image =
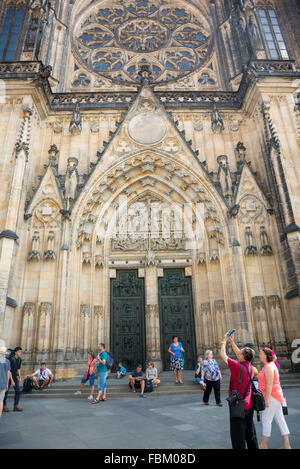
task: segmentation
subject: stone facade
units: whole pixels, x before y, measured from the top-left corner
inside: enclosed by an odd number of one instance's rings
[[[166,10],[156,1],[118,1],[119,13],[113,13],[106,1],[70,0],[51,2],[2,1],[0,8],[0,29],[9,6],[25,7],[26,14],[14,61],[0,61],[0,143],[0,336],[10,345],[21,345],[25,351],[25,365],[29,370],[45,358],[59,377],[71,377],[78,373],[89,349],[95,349],[100,341],[110,346],[112,335],[110,283],[121,269],[135,269],[144,281],[146,357],[161,367],[162,343],[159,280],[168,268],[182,268],[191,279],[196,353],[203,353],[207,347],[217,349],[225,330],[236,327],[240,343],[267,344],[275,348],[285,365],[290,367],[291,342],[300,335],[299,178],[300,106],[300,51],[293,38],[299,37],[297,1],[222,0],[217,2],[204,0],[164,2]],[[272,8],[278,15],[290,60],[271,60],[259,16],[259,8]],[[144,34],[138,32],[136,17],[145,24]],[[103,31],[97,36],[91,31],[97,21]],[[114,65],[109,50],[123,57]]]

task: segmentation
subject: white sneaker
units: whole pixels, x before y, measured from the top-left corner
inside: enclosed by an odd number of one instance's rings
[[[82,393],[82,392],[78,390],[79,391],[77,391],[73,394],[77,395],[81,395]]]
[[[94,400],[93,395],[90,395],[88,398],[88,400],[93,400],[93,398]]]

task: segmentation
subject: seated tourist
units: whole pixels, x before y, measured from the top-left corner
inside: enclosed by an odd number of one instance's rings
[[[41,390],[46,387],[50,387],[54,377],[50,369],[47,368],[45,363],[44,361],[41,365],[40,369],[37,370],[34,374],[26,376],[32,379],[34,383],[36,389]]]
[[[122,362],[121,361],[118,365],[118,369],[119,368],[116,374],[117,379],[120,379],[124,377],[125,375],[126,377],[127,371],[125,367],[124,367]]]
[[[203,361],[202,357],[199,356],[197,360],[197,364],[195,366],[195,377],[196,383],[203,385],[204,384],[201,378],[202,369],[203,365]]]
[[[134,371],[132,371],[129,377],[129,385],[132,390],[132,392],[136,392],[137,389],[140,389],[140,394],[141,392],[140,398],[144,398],[148,397],[144,395],[145,383],[144,378],[144,374],[142,370],[142,365],[139,364]]]
[[[158,378],[158,371],[153,362],[149,362],[146,371],[146,380],[152,381],[152,383],[153,387],[157,387],[160,382],[160,381]]]

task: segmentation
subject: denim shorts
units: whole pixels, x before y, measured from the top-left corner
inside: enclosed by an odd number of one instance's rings
[[[95,382],[95,373],[91,374],[90,374],[86,380],[85,377],[83,377],[81,383],[84,384],[88,381],[89,381],[90,386],[94,386]]]
[[[99,391],[103,391],[107,387],[106,383],[106,379],[108,374],[107,370],[106,372],[99,372],[98,375],[98,389]]]

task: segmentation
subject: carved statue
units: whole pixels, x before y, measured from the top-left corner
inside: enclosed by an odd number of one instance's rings
[[[262,49],[262,44],[256,21],[253,14],[251,14],[249,18],[249,28],[253,38],[254,44],[257,49]]]
[[[218,110],[216,102],[215,101],[213,105],[212,116],[212,130],[214,133],[224,131],[224,123],[220,114]]]
[[[78,181],[78,177],[77,170],[78,162],[77,158],[70,157],[69,159],[68,157],[68,165],[65,183],[65,198],[68,202],[68,206],[72,203],[75,198],[76,194],[77,187]]]
[[[69,130],[72,135],[80,135],[82,130],[82,124],[80,110],[79,105],[80,104],[76,103],[75,109],[73,113],[70,125]]]
[[[254,244],[253,234],[250,227],[246,227],[245,238],[246,236],[246,243],[247,247],[246,248],[245,255],[248,256],[253,255],[253,256],[257,254],[257,248]]]
[[[32,249],[28,256],[28,261],[39,261],[41,258],[39,250],[40,243],[40,239],[39,232],[37,231],[35,231],[32,240]]]
[[[264,226],[260,227],[260,235],[261,243],[260,254],[263,256],[270,255],[274,254],[273,253],[272,247],[269,244],[268,235],[266,231]]]
[[[232,182],[231,175],[228,163],[228,159],[227,155],[221,155],[217,157],[217,161],[219,165],[218,176],[218,180],[221,186],[223,194],[228,201],[231,202],[232,194]]]
[[[44,260],[55,260],[56,258],[56,256],[54,250],[55,238],[54,233],[55,232],[51,231],[49,233],[47,245],[47,249],[44,254]]]

